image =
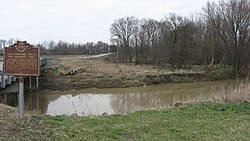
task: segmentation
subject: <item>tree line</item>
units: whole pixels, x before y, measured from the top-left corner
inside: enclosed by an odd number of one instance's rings
[[[35,46],[40,47],[41,53],[41,54],[48,55],[80,55],[85,54],[90,55],[106,53],[111,52],[113,48],[107,43],[100,41],[99,41],[96,43],[92,42],[88,42],[84,44],[74,43],[69,43],[65,41],[58,41],[57,43],[53,41],[45,41],[42,43],[40,43]]]
[[[174,13],[171,13],[162,20],[158,21],[154,19],[145,18],[140,20],[134,17],[128,17],[120,18],[114,21],[110,28],[111,38],[112,43],[118,47],[118,55],[119,61],[125,63],[146,64],[161,65],[170,64],[174,68],[188,68],[192,65],[198,64],[208,67],[214,64],[223,65],[228,65],[232,66],[232,70],[237,73],[243,66],[248,66],[250,62],[250,0],[227,0],[229,1],[208,2],[199,15],[191,18],[180,16]]]
[[[164,67],[166,64],[170,64],[172,68],[189,68],[193,65],[203,65],[209,69],[213,64],[222,65],[228,65],[232,67],[233,72],[237,73],[243,67],[247,67],[250,63],[250,0],[226,0],[228,1],[209,2],[203,7],[202,12],[189,18],[172,13],[165,16],[163,20],[159,21],[154,19],[146,18],[142,19],[138,19],[135,17],[126,17],[120,18],[114,21],[110,28],[111,37],[110,40],[112,44],[110,45],[107,43],[100,41],[96,43],[92,42],[88,42],[84,44],[74,43],[70,43],[63,41],[45,41],[36,45],[36,46],[41,48],[41,54],[55,55],[58,54],[64,55],[87,54],[98,54],[112,52],[116,52],[117,62],[124,63],[146,64],[159,65]],[[13,44],[17,39],[11,39],[7,40],[0,40],[1,47],[4,44]]]
[[[70,43],[65,41],[61,41],[61,40],[57,42],[50,40],[52,41],[44,41],[41,43],[36,44],[33,46],[38,47],[39,47],[42,55],[80,55],[84,54],[89,55],[99,54],[113,52],[117,49],[113,46],[101,41],[96,42],[88,42],[84,44],[76,43]],[[0,48],[1,48],[12,45],[13,44],[20,39],[16,39],[10,38],[12,39],[6,40],[0,39]]]

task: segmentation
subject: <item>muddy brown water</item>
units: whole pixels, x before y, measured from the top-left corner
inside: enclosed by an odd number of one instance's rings
[[[115,114],[121,114],[132,113],[132,112],[150,109],[159,109],[173,106],[177,102],[183,102],[197,99],[205,101],[215,95],[219,93],[224,93],[231,88],[235,87],[235,80],[227,80],[223,81],[211,81],[207,82],[187,83],[180,83],[155,85],[143,87],[127,88],[98,89],[80,90],[71,91],[45,92],[47,91],[27,95],[25,99],[26,103],[26,109],[34,111],[34,110],[40,113],[53,116],[58,115],[72,115],[87,116],[92,115]]]

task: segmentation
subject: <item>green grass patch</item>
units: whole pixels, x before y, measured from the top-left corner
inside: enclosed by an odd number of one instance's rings
[[[159,111],[151,110],[138,112],[126,115],[116,115],[92,117],[75,117],[59,116],[55,117],[47,116],[38,116],[34,118],[37,120],[41,120],[45,122],[45,129],[49,134],[46,140],[165,140],[231,140],[250,140],[250,104],[244,103],[205,103],[203,104],[191,105],[182,107],[167,109]]]

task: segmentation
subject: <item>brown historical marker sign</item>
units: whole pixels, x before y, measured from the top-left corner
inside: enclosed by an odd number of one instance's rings
[[[40,52],[39,48],[36,48],[32,46],[25,41],[21,42],[22,41],[16,41],[18,42],[9,47],[4,48],[4,73],[5,75],[22,76],[39,76],[40,74]]]

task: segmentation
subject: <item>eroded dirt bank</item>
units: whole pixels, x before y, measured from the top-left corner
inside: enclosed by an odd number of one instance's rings
[[[70,90],[74,89],[97,88],[107,88],[130,87],[138,87],[148,85],[165,83],[192,82],[200,81],[217,80],[225,79],[229,78],[228,73],[216,69],[208,74],[202,69],[198,66],[194,66],[191,70],[173,70],[169,67],[161,68],[150,65],[145,65],[121,64],[116,65],[109,57],[93,58],[87,59],[70,57],[66,58],[58,58],[54,57],[48,59],[48,64],[45,70],[40,78],[41,80],[41,90]]]

